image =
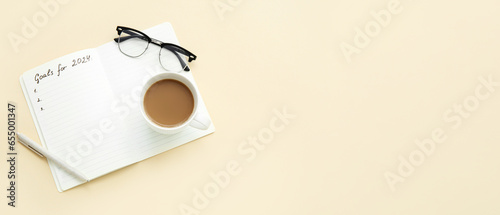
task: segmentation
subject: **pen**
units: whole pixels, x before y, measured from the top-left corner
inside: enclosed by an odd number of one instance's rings
[[[37,154],[42,157],[46,157],[48,159],[52,161],[60,167],[64,169],[69,173],[79,178],[88,182],[90,180],[86,177],[79,171],[68,164],[42,147],[32,140],[28,138],[28,137],[21,133],[17,133],[18,139],[19,137],[19,142],[27,147],[33,151]]]

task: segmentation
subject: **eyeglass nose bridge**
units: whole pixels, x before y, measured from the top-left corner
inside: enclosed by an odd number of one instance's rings
[[[152,38],[151,39],[151,43],[153,43],[159,46],[160,46],[164,43],[156,39]]]

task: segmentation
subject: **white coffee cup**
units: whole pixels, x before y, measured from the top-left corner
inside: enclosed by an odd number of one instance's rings
[[[154,130],[160,133],[167,134],[172,134],[180,132],[184,130],[188,127],[193,127],[199,129],[204,130],[208,129],[211,123],[210,119],[205,115],[199,113],[199,94],[197,90],[192,81],[185,77],[185,76],[178,73],[169,73],[160,73],[150,78],[145,84],[142,90],[141,97],[141,107],[140,107],[143,118],[144,118],[149,126]],[[146,113],[144,106],[144,98],[147,91],[153,84],[161,80],[166,80],[164,79],[169,79],[178,81],[182,83],[189,88],[193,96],[194,102],[194,107],[192,112],[188,119],[180,125],[173,127],[168,127],[162,126],[152,121]]]

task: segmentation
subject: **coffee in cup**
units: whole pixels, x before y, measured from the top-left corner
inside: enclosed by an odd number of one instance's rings
[[[144,108],[147,115],[151,120],[161,126],[168,127],[175,127],[182,124],[191,116],[194,108],[194,99],[192,94],[188,87],[179,81],[172,79],[164,79],[153,83],[146,92],[144,98]]]
[[[171,134],[179,132],[188,126],[204,130],[210,126],[211,122],[207,115],[198,114],[198,103],[199,95],[192,81],[183,75],[176,73],[161,73],[154,76],[147,81],[143,88],[141,110],[143,116],[147,121],[149,126],[158,132],[166,134]]]

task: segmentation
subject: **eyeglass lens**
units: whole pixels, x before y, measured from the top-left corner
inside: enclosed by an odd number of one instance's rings
[[[148,40],[141,34],[132,30],[124,29],[119,36],[118,45],[121,52],[126,55],[132,57],[137,57],[143,54],[147,49],[149,45],[149,44]]]

